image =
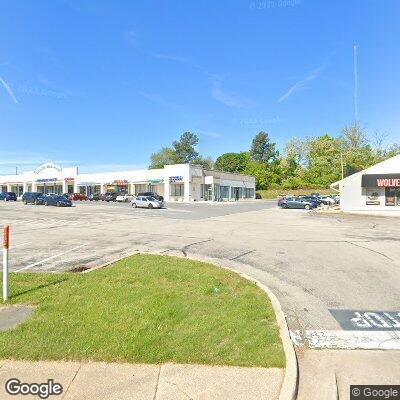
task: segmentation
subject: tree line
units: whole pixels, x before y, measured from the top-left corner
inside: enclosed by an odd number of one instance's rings
[[[239,152],[231,152],[222,154],[214,161],[209,157],[203,157],[195,150],[199,140],[197,135],[188,131],[181,135],[180,139],[173,142],[171,147],[163,147],[157,152],[152,154],[150,168],[162,168],[165,164],[189,163],[202,165],[204,168],[251,175],[256,178],[256,185],[258,190],[280,188],[284,189],[315,188],[327,187],[334,182],[352,174],[400,153],[400,144],[394,144],[384,147],[385,135],[377,134],[370,136],[365,129],[355,122],[344,127],[338,137],[327,134],[312,137],[298,138],[292,138],[286,144],[282,155],[277,149],[276,143],[272,142],[269,134],[263,131],[256,134],[251,143],[249,149]]]

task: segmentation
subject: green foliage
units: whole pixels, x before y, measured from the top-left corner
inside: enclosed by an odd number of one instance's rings
[[[254,161],[260,162],[268,164],[271,161],[276,158],[277,154],[276,148],[276,144],[271,142],[267,132],[261,131],[254,138],[251,145],[250,154],[251,159]]]
[[[195,146],[198,144],[199,140],[197,135],[193,133],[189,132],[184,132],[178,141],[174,141],[172,145],[175,153],[176,158],[179,160],[179,163],[189,163],[195,161],[199,157],[199,153],[195,150]]]
[[[164,167],[164,165],[173,164],[174,164],[178,163],[176,155],[174,149],[173,149],[169,147],[163,147],[156,153],[151,154],[151,163],[149,167],[149,169],[159,169]]]
[[[242,173],[246,168],[247,163],[250,161],[250,156],[248,152],[243,151],[239,153],[227,153],[223,154],[216,159],[215,165],[215,169],[228,172],[237,173]]]
[[[178,141],[174,141],[171,147],[164,147],[158,152],[151,155],[151,164],[148,168],[162,168],[165,164],[184,163],[200,164],[206,169],[215,169],[228,172],[249,174],[256,178],[256,189],[263,190],[274,188],[283,188],[287,189],[328,187],[332,183],[340,179],[342,175],[342,160],[344,176],[348,176],[400,153],[400,144],[393,144],[387,148],[383,148],[382,144],[384,136],[376,134],[376,145],[372,147],[367,130],[356,122],[344,127],[340,135],[336,137],[326,134],[314,137],[292,138],[286,143],[284,155],[280,156],[276,148],[276,144],[270,140],[268,133],[262,131],[255,135],[252,141],[250,151],[231,152],[220,155],[213,166],[212,159],[201,156],[195,149],[199,140],[196,134],[189,132],[184,132]]]
[[[199,155],[195,148],[199,142],[199,138],[196,134],[189,132],[184,132],[181,136],[179,140],[173,142],[171,147],[163,147],[157,152],[152,154],[150,158],[151,161],[148,169],[162,168],[166,165],[171,164],[178,164],[189,163],[201,165],[205,168],[211,169],[213,164],[211,157],[204,157]]]

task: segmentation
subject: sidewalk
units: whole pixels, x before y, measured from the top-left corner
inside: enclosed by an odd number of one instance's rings
[[[52,379],[63,386],[63,393],[59,396],[50,396],[49,399],[78,400],[86,399],[123,400],[127,399],[144,400],[186,400],[190,399],[235,400],[242,400],[277,399],[279,394],[284,376],[284,369],[272,368],[251,368],[216,366],[184,365],[174,364],[152,365],[125,364],[92,362],[87,363],[73,362],[32,362],[0,360],[0,398],[13,400],[40,398],[36,396],[8,395],[5,390],[5,382],[11,378],[16,378],[25,383],[42,383]]]

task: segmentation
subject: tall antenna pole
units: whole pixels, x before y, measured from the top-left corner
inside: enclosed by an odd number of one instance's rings
[[[358,46],[354,44],[353,49],[353,56],[354,76],[354,117],[356,123],[358,120]]]

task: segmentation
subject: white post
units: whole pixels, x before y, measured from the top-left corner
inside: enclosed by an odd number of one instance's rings
[[[4,228],[3,239],[3,302],[6,302],[8,299],[8,261],[9,239],[9,226],[5,224]]]

